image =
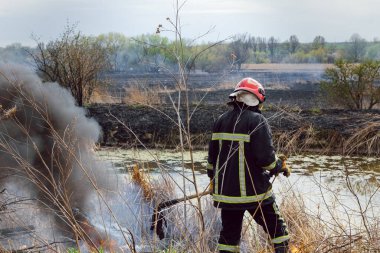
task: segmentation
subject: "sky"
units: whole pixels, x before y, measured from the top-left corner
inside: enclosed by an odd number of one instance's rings
[[[355,33],[369,41],[380,38],[380,0],[186,0],[178,0],[182,6],[179,13],[182,37],[192,39],[199,38],[197,42],[206,42],[223,40],[237,34],[246,34],[268,38],[272,36],[281,41],[285,41],[292,35],[296,35],[301,42],[311,42],[317,34],[323,36],[327,42],[340,42],[347,41]],[[15,43],[19,43],[29,46],[35,46],[36,42],[31,38],[36,37],[41,41],[48,41],[56,39],[64,30],[67,24],[77,24],[77,29],[86,35],[96,35],[115,32],[130,36],[155,33],[157,25],[161,24],[169,31],[171,27],[166,18],[175,19],[177,0],[0,0],[0,47]],[[170,38],[174,36],[172,32],[168,31],[161,34]]]

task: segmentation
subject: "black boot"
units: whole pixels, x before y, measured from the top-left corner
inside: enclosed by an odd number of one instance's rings
[[[289,253],[290,251],[289,252],[288,242],[286,241],[278,244],[274,244],[275,253]]]

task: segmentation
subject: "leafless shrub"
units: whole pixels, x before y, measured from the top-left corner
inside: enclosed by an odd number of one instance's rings
[[[93,38],[84,36],[80,32],[76,32],[76,27],[68,25],[62,35],[57,39],[46,44],[46,45],[36,39],[37,45],[38,43],[36,52],[30,52],[37,69],[44,80],[50,82],[58,82],[60,85],[69,89],[79,106],[84,105],[91,96],[94,88],[105,83],[99,77],[100,73],[108,68],[110,63],[107,57],[107,49],[102,47],[100,43]]]

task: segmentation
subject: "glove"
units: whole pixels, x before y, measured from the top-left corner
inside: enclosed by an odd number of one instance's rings
[[[274,176],[272,175],[278,176],[279,173],[283,173],[284,176],[289,177],[291,173],[291,169],[287,166],[286,162],[287,158],[285,155],[280,155],[279,154],[278,159],[276,163],[277,163],[275,168],[270,171],[270,176]]]
[[[289,177],[291,173],[291,171],[290,167],[288,167],[286,163],[287,157],[284,155],[279,155],[279,158],[282,162],[280,172],[282,172],[284,176]]]
[[[281,170],[282,173],[283,171],[283,175],[287,177],[289,177],[291,173],[291,168],[287,166],[285,162],[283,162],[283,166]]]

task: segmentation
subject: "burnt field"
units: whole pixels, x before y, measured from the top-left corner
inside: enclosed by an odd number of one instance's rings
[[[266,101],[264,107],[270,107],[268,108],[279,107],[289,107],[289,108],[306,110],[311,109],[327,109],[328,107],[324,101],[323,96],[319,90],[283,89],[266,89]],[[189,93],[189,97],[190,101],[194,104],[200,103],[204,104],[217,105],[223,105],[229,101],[228,95],[232,92],[231,89],[220,89],[222,90],[201,91],[197,90],[193,90]],[[179,93],[173,92],[170,96],[166,93],[161,93],[160,95],[165,104],[170,104],[170,97],[175,100],[177,99]]]
[[[325,69],[332,66],[329,64],[243,64],[241,71],[227,71],[219,73],[211,73],[196,71],[188,73],[187,80],[189,87],[196,89],[203,88],[209,88],[217,84],[224,83],[235,83],[245,77],[251,77],[263,83],[266,87],[270,87],[280,85],[297,89],[309,89],[312,88],[301,84],[318,83],[322,78]],[[175,83],[178,76],[172,73],[158,72],[143,73],[133,72],[113,72],[104,75],[104,78],[111,80],[113,84],[113,89],[122,89],[123,87],[133,85],[137,83],[144,83],[149,82],[150,85],[155,86],[165,86],[168,88],[174,88]]]
[[[300,70],[296,72],[264,69],[262,70],[243,70],[239,72],[219,73],[190,73],[187,78],[188,86],[193,89],[200,89],[209,88],[227,83],[235,83],[245,77],[251,77],[258,80],[268,88],[276,87],[311,90],[316,88],[308,85],[318,83],[322,78],[323,74],[323,70]],[[153,73],[135,74],[122,72],[120,73],[112,73],[106,74],[103,78],[110,80],[112,83],[111,90],[123,90],[124,87],[138,84],[143,85],[148,84],[154,87],[165,87],[169,89],[173,89],[177,80],[176,76],[163,73]]]
[[[228,96],[232,91],[236,83],[244,77],[253,77],[263,83],[266,88],[267,99],[264,105],[263,113],[269,120],[276,142],[276,147],[285,152],[297,152],[342,153],[380,154],[380,148],[380,114],[380,110],[362,111],[352,111],[334,108],[324,100],[324,96],[320,89],[320,82],[323,78],[323,71],[314,69],[294,70],[287,70],[283,68],[274,70],[263,69],[242,71],[237,73],[217,74],[193,73],[189,75],[187,82],[190,111],[190,129],[192,137],[192,144],[200,148],[207,146],[215,119],[229,107],[225,104],[229,101]],[[145,145],[151,147],[158,147],[177,148],[179,141],[179,132],[176,124],[178,117],[177,113],[173,107],[173,102],[177,104],[179,94],[175,79],[171,76],[160,73],[140,74],[114,74],[108,78],[114,81],[108,92],[114,97],[119,96],[124,98],[111,103],[95,103],[88,107],[89,115],[97,120],[102,127],[103,135],[100,141],[101,145],[121,146],[128,147]],[[180,114],[185,126],[186,122],[185,103],[180,108]],[[181,95],[181,103],[185,102],[183,89]],[[136,102],[135,98],[146,96],[145,100],[140,100]]]
[[[291,153],[310,152],[308,151],[327,154],[346,153],[380,154],[380,143],[378,135],[380,128],[380,111],[376,110],[362,112],[358,111],[338,110],[304,110],[288,108],[271,108],[262,110],[271,125],[276,147],[283,152]],[[103,134],[99,144],[109,146],[138,147],[144,145],[150,147],[177,148],[180,142],[178,128],[176,124],[177,114],[173,107],[167,105],[156,107],[120,104],[99,104],[88,107],[89,115],[97,120],[102,127]],[[228,106],[206,104],[197,107],[193,106],[190,109],[191,114],[190,127],[193,145],[199,148],[205,148],[210,138],[213,124],[219,115],[228,110]],[[181,110],[180,114],[186,126],[186,110]]]
[[[323,73],[322,69],[300,69],[291,71],[284,69],[260,69],[256,70],[244,70],[240,72],[211,74],[205,73],[191,73],[186,80],[189,93],[189,99],[192,104],[201,102],[205,104],[222,104],[228,101],[228,96],[232,91],[236,83],[244,77],[251,77],[256,79],[262,83],[266,89],[267,97],[267,104],[272,104],[286,106],[297,106],[303,108],[323,107],[324,104],[319,89],[319,84],[323,77]],[[178,88],[176,85],[179,80],[169,74],[159,73],[131,74],[125,73],[112,73],[104,77],[112,83],[107,92],[112,98],[120,98],[119,101],[123,103],[129,103],[129,99],[137,89],[146,92],[155,93],[159,98],[157,103],[164,104],[171,104],[171,99],[176,100],[178,96]]]

